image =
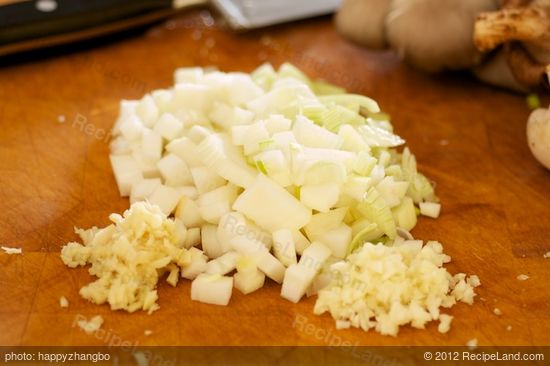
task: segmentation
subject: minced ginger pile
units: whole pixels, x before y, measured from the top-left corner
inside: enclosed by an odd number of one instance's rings
[[[137,202],[121,216],[113,213],[110,217],[113,224],[101,229],[94,227],[88,230],[76,229],[84,244],[73,242],[69,243],[61,250],[61,258],[66,265],[72,268],[90,263],[89,274],[99,277],[97,280],[80,289],[81,296],[90,301],[97,304],[109,303],[112,310],[126,310],[130,312],[142,309],[150,313],[158,309],[156,285],[160,277],[168,272],[167,282],[175,286],[179,280],[180,270],[191,263],[191,253],[183,247],[186,237],[186,229],[180,221],[168,219],[157,206],[152,206],[145,202]]]

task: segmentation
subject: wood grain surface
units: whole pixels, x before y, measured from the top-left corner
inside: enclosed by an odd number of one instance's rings
[[[23,248],[23,255],[0,254],[0,345],[107,345],[109,338],[89,336],[73,326],[75,317],[100,314],[106,319],[102,329],[124,341],[144,345],[327,345],[326,331],[354,345],[462,345],[476,337],[480,345],[550,345],[550,294],[548,287],[550,259],[542,258],[550,249],[550,173],[535,162],[526,145],[525,124],[529,112],[524,97],[480,85],[466,74],[425,76],[404,65],[392,54],[366,51],[346,42],[335,31],[328,17],[242,34],[231,33],[205,10],[189,12],[116,42],[105,42],[76,52],[67,47],[51,57],[33,57],[25,62],[13,62],[0,68],[0,245]],[[288,60],[315,77],[320,77],[378,100],[382,108],[392,115],[396,132],[405,138],[418,159],[420,170],[438,184],[436,190],[443,204],[442,215],[436,220],[421,218],[413,233],[418,238],[440,240],[453,260],[448,270],[478,275],[482,282],[474,306],[459,304],[449,312],[455,317],[449,334],[439,334],[435,323],[420,331],[405,326],[395,338],[355,329],[336,331],[330,315],[316,316],[312,313],[314,298],[306,299],[295,305],[279,297],[279,286],[270,282],[262,290],[245,297],[235,290],[228,308],[191,302],[189,281],[172,288],[164,283],[159,286],[160,310],[153,314],[113,312],[106,306],[96,306],[80,298],[77,289],[92,280],[85,269],[66,269],[59,257],[60,246],[76,238],[72,227],[104,226],[111,212],[123,212],[129,201],[119,197],[108,159],[108,132],[114,121],[120,100],[138,98],[149,90],[171,86],[173,69],[183,66],[214,65],[225,71],[250,71],[267,60],[276,65]],[[70,308],[61,310],[58,302],[62,294],[70,300]],[[526,282],[515,279],[520,274],[530,275]],[[503,311],[500,317],[493,313],[495,306]],[[153,331],[152,336],[144,336],[145,328]]]

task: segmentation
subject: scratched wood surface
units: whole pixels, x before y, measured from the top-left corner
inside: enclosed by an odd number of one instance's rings
[[[236,34],[224,29],[207,11],[192,11],[115,42],[107,42],[75,52],[66,50],[48,57],[35,57],[25,62],[12,62],[0,68],[0,245],[23,247],[23,256],[0,255],[0,345],[103,345],[119,342],[143,345],[326,345],[333,334],[343,342],[364,345],[464,345],[470,338],[477,338],[480,345],[550,345],[550,323],[549,260],[542,255],[550,250],[550,172],[535,163],[527,147],[524,129],[529,111],[523,97],[482,86],[465,74],[430,77],[411,70],[390,53],[374,53],[349,44],[336,33],[329,18],[317,19],[245,34]],[[289,60],[307,72],[378,100],[383,109],[392,115],[396,131],[405,138],[418,159],[421,170],[435,183],[444,208],[439,220],[421,219],[413,233],[417,238],[440,240],[453,259],[448,270],[479,275],[483,284],[473,306],[459,304],[449,312],[456,317],[449,334],[440,334],[433,323],[424,331],[404,327],[396,339],[354,329],[336,331],[331,317],[312,314],[313,297],[295,305],[278,297],[279,286],[269,282],[264,289],[245,297],[235,290],[228,308],[191,302],[188,281],[173,288],[163,283],[159,287],[161,309],[153,314],[112,312],[105,306],[92,305],[79,297],[78,289],[91,280],[85,269],[67,269],[57,255],[62,244],[77,239],[71,228],[108,224],[108,214],[125,210],[129,201],[119,198],[108,160],[108,131],[114,121],[120,99],[138,98],[149,90],[171,86],[173,69],[182,66],[215,65],[224,70],[250,71],[267,60],[276,65]],[[72,325],[76,317],[100,314],[105,319],[103,336],[88,336]],[[62,294],[70,300],[70,308],[61,310],[57,301]],[[530,275],[528,281],[517,281],[518,274]],[[493,313],[495,306],[503,311],[500,317]],[[145,328],[154,331],[150,337],[143,334]]]

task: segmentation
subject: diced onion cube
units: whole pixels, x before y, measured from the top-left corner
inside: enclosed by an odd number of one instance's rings
[[[328,212],[338,201],[340,194],[340,186],[335,183],[326,183],[328,184],[312,185],[302,186],[300,192],[300,201],[306,206],[320,212]]]
[[[202,79],[203,75],[203,68],[199,67],[186,67],[182,68],[175,69],[174,76],[174,80],[176,84],[181,83],[197,83]]]
[[[328,247],[323,244],[319,242],[314,242],[305,249],[297,265],[312,268],[316,271],[320,270],[325,261],[330,257],[331,251]]]
[[[163,143],[162,138],[157,132],[150,130],[145,130],[142,135],[141,148],[142,156],[147,159],[154,162],[159,161],[162,155]]]
[[[132,185],[143,179],[140,168],[134,158],[128,155],[111,155],[110,158],[111,165],[113,170],[120,195],[123,197],[130,196]]]
[[[196,167],[190,169],[191,175],[193,179],[195,187],[197,188],[199,194],[203,194],[209,192],[226,184],[228,182],[211,170],[205,167]]]
[[[210,258],[217,258],[228,252],[230,248],[228,244],[222,243],[218,240],[217,233],[217,226],[208,224],[202,226],[201,231],[202,247],[206,255]]]
[[[191,286],[191,298],[192,300],[210,304],[227,306],[232,294],[233,282],[233,278],[224,276],[216,275],[201,274],[194,279]]]
[[[240,256],[237,252],[230,251],[232,252],[228,252],[217,258],[208,262],[205,273],[210,274],[215,274],[224,275],[232,271],[236,268],[237,262]]]
[[[137,114],[143,122],[144,125],[148,127],[152,127],[155,123],[157,121],[159,112],[156,104],[153,98],[149,95],[145,95],[141,100],[136,107],[136,112]]]
[[[318,240],[331,250],[333,256],[339,258],[343,258],[347,255],[348,251],[348,247],[351,241],[352,237],[352,229],[345,224],[341,224],[336,228],[325,232],[315,239]]]
[[[184,247],[187,249],[199,245],[201,241],[201,232],[200,228],[196,227],[192,228],[189,228],[187,231],[186,239],[184,243]]]
[[[179,186],[183,185],[192,184],[193,182],[191,174],[185,162],[174,154],[169,154],[158,161],[157,165],[161,175],[165,181],[167,185],[174,186]]]
[[[168,140],[172,140],[179,136],[183,130],[184,127],[183,123],[178,120],[175,116],[169,113],[164,113],[159,119],[154,127],[154,131],[164,138]]]
[[[161,185],[161,180],[158,178],[154,178],[152,179],[143,179],[133,184],[131,188],[130,199],[130,203],[132,204],[136,202],[145,200],[148,197]]]
[[[281,290],[281,296],[286,299],[292,302],[297,303],[303,296],[315,277],[316,271],[314,268],[296,264],[289,266],[285,273],[283,283]]]
[[[238,197],[233,206],[234,210],[241,212],[265,229],[272,231],[286,228],[292,230],[297,230],[306,225],[309,221],[311,217],[311,210],[308,209],[283,188],[265,176],[260,174],[248,188]]]
[[[440,213],[441,206],[439,203],[427,202],[421,202],[420,204],[419,202],[420,212],[421,214],[432,218],[438,218]]]
[[[231,211],[231,207],[237,195],[236,187],[229,185],[225,185],[202,195],[201,195],[197,201],[201,215],[206,221],[214,224],[218,223],[221,217]]]
[[[127,140],[131,141],[136,140],[140,138],[143,130],[144,130],[144,126],[140,118],[136,115],[131,115],[121,121],[119,125],[119,129],[123,137]]]
[[[255,268],[253,271],[245,272],[239,272],[234,275],[234,286],[245,295],[255,291],[259,289],[264,286],[265,280],[265,274]]]
[[[175,217],[183,221],[186,227],[197,227],[202,226],[205,222],[200,213],[199,207],[196,202],[192,199],[184,195],[180,200],[176,208]]]
[[[417,217],[415,208],[413,200],[409,197],[404,197],[402,201],[399,206],[392,208],[392,214],[394,219],[397,226],[409,231],[416,225],[417,221]]]
[[[177,189],[163,185],[159,185],[155,190],[148,198],[148,200],[151,204],[159,206],[163,213],[170,215],[174,211],[178,204],[181,198],[181,193]]]
[[[295,230],[297,231],[291,231],[297,254],[302,255],[304,250],[311,244],[309,240],[303,235],[301,231]]]
[[[294,239],[291,231],[287,229],[281,229],[276,231],[272,233],[273,239],[273,250],[275,255],[280,262],[287,267],[293,264],[297,263],[296,253]]]
[[[197,276],[205,271],[207,266],[207,258],[202,251],[194,247],[190,247],[189,252],[191,259],[190,263],[182,269],[181,273],[181,277],[191,280],[195,279]],[[189,231],[188,238],[191,233]]]
[[[286,267],[270,253],[264,249],[256,258],[258,268],[270,278],[276,282],[280,284],[283,280]]]
[[[151,95],[158,109],[158,112],[161,113],[167,111],[170,106],[173,96],[173,90],[160,89],[152,92]]]
[[[202,166],[202,162],[196,151],[197,146],[190,138],[186,137],[181,137],[171,141],[166,147],[166,151],[167,151],[176,155],[181,159],[185,161],[190,168],[194,167],[198,167]]]

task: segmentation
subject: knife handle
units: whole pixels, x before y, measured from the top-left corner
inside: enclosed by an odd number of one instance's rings
[[[46,0],[56,7],[50,7],[50,11],[41,10],[40,2],[44,0],[35,1],[22,1],[0,5],[0,46],[12,43],[21,42],[39,38],[75,32],[85,29],[97,27],[110,23],[141,16],[147,13],[172,9],[172,0]]]

